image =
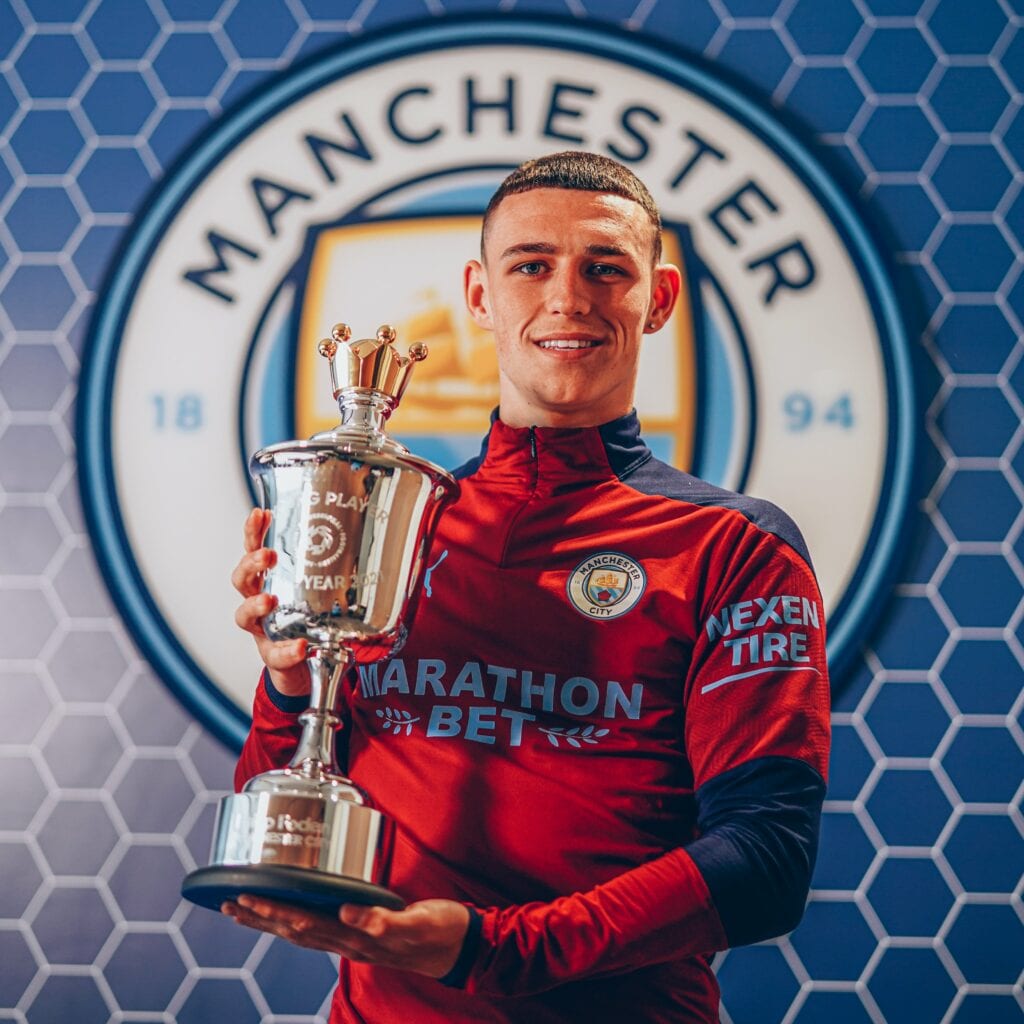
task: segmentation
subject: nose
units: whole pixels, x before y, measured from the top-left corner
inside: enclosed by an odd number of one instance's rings
[[[574,267],[562,266],[554,270],[548,278],[547,300],[548,312],[570,317],[584,315],[590,313],[591,303],[587,283]]]

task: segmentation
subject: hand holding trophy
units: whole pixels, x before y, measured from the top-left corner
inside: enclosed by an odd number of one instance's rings
[[[263,590],[276,597],[276,605],[263,621],[264,632],[273,640],[307,639],[307,664],[311,681],[310,707],[299,717],[304,729],[289,766],[251,778],[241,793],[224,797],[219,806],[210,865],[189,873],[181,889],[187,899],[212,909],[244,893],[311,906],[334,907],[347,902],[402,908],[401,897],[385,888],[393,827],[364,791],[341,774],[335,763],[334,744],[340,683],[350,666],[386,659],[401,647],[419,594],[425,560],[440,512],[458,496],[458,485],[448,473],[386,436],[384,423],[399,403],[415,363],[426,357],[425,345],[413,345],[406,357],[394,351],[394,328],[382,326],[374,339],[352,341],[349,327],[338,323],[318,349],[329,361],[333,391],[343,417],[339,425],[306,441],[283,442],[255,452],[249,463],[264,506],[273,513],[265,544],[275,550],[277,560],[266,576]]]

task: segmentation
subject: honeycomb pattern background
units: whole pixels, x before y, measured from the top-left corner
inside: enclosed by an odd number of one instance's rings
[[[329,959],[248,933],[178,900],[180,876],[206,858],[214,803],[229,780],[233,757],[182,711],[134,650],[100,581],[78,504],[72,424],[79,356],[97,287],[135,211],[162,172],[225,107],[296,58],[388,23],[465,11],[548,11],[611,24],[702,54],[759,96],[777,105],[844,187],[889,253],[915,352],[921,407],[917,498],[897,583],[836,704],[832,779],[814,888],[805,920],[788,939],[730,952],[718,961],[726,1024],[982,1024],[1021,1021],[1024,956],[1022,783],[1024,376],[1021,323],[1024,318],[1024,3],[1017,0],[114,0],[8,0],[0,5],[0,781],[0,1019],[38,1024],[155,1021],[310,1022],[323,1020],[336,969]]]

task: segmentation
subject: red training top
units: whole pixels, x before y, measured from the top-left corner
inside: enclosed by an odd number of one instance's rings
[[[348,772],[399,825],[390,886],[408,900],[445,896],[479,908],[458,965],[442,983],[418,975],[343,961],[331,1019],[371,1024],[592,1021],[709,1022],[718,1020],[718,989],[709,962],[714,951],[788,931],[800,919],[815,855],[829,739],[829,702],[822,603],[802,540],[793,523],[773,505],[716,488],[652,458],[633,414],[596,429],[513,429],[496,420],[479,457],[459,471],[463,496],[441,519],[415,621],[404,649],[389,662],[363,668],[351,679],[339,751]],[[289,761],[305,702],[276,694],[264,684],[257,689],[253,727],[239,762],[236,783]]]

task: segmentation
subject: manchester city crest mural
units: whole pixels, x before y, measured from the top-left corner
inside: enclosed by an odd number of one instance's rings
[[[278,77],[213,127],[156,190],[115,267],[94,320],[80,394],[81,469],[89,522],[112,592],[139,642],[164,679],[221,737],[240,744],[258,663],[245,635],[229,629],[235,597],[227,580],[238,549],[238,525],[253,502],[245,462],[257,447],[319,431],[337,420],[315,346],[340,319],[367,333],[387,319],[406,344],[422,340],[432,352],[390,431],[435,462],[452,467],[475,455],[497,399],[497,368],[490,341],[464,311],[460,268],[478,252],[481,214],[494,187],[522,159],[566,148],[594,149],[624,162],[648,183],[663,212],[665,258],[684,268],[684,294],[667,326],[644,343],[636,403],[646,437],[658,456],[720,485],[773,500],[804,524],[825,599],[835,677],[869,622],[894,554],[908,498],[913,406],[906,340],[882,263],[860,220],[824,171],[780,121],[707,69],[653,45],[589,26],[516,18],[482,23],[456,20],[380,35],[328,54]],[[611,553],[574,574],[567,595],[582,615],[624,616],[642,594],[645,581]]]

